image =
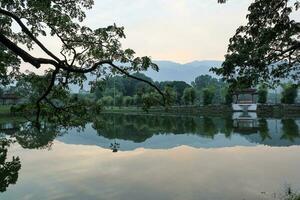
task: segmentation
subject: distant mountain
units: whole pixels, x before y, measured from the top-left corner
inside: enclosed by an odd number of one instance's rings
[[[215,77],[217,76],[213,73],[208,70],[213,67],[220,67],[222,63],[222,61],[194,61],[189,63],[183,64],[178,63],[169,61],[154,61],[159,67],[159,72],[155,72],[154,70],[148,70],[147,72],[143,72],[148,76],[150,77],[155,81],[171,81],[175,80],[180,81],[184,81],[188,83],[191,83],[197,76],[202,75],[208,74]]]
[[[212,76],[217,77],[215,74],[209,71],[211,67],[220,67],[222,63],[222,61],[205,60],[206,61],[194,61],[189,63],[183,64],[178,63],[170,61],[154,61],[159,67],[159,72],[152,70],[151,69],[145,72],[141,72],[153,79],[155,81],[184,81],[190,84],[198,76],[207,74]],[[88,83],[92,80],[94,80],[92,76],[87,75],[87,80],[83,85],[83,90],[88,91],[90,90],[90,87]],[[70,86],[72,92],[76,93],[81,89],[77,86],[71,85],[73,86]]]

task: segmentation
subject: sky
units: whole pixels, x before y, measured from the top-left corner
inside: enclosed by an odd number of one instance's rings
[[[125,27],[126,39],[122,40],[123,48],[132,48],[137,54],[137,56],[149,56],[154,60],[166,60],[181,63],[183,64],[197,60],[216,60],[223,61],[226,53],[230,38],[234,35],[237,28],[247,23],[246,16],[248,13],[248,7],[255,0],[230,0],[225,4],[218,4],[216,0],[94,0],[95,4],[92,9],[86,11],[87,16],[83,24],[94,29],[114,24]],[[61,47],[58,38],[43,38],[42,41],[51,51],[56,52]],[[41,49],[37,48],[33,50],[33,55],[39,57],[48,57]],[[22,62],[24,69],[35,70],[30,64]],[[300,12],[294,12],[294,18],[299,21],[300,17]],[[37,71],[42,71],[49,66],[45,66]]]
[[[239,26],[246,23],[247,10],[252,1],[248,0],[231,0],[226,4],[217,4],[217,0],[95,0],[95,4],[92,10],[87,11],[87,17],[84,23],[93,28],[97,28],[109,25],[115,23],[119,26],[124,26],[127,38],[123,42],[124,47],[134,49],[139,56],[147,55],[151,57],[155,60],[169,60],[184,63],[196,60],[223,60],[226,52],[230,37],[232,37]]]

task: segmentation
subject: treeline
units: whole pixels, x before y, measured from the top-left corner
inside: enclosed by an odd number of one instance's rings
[[[114,76],[101,81],[92,82],[92,86],[90,91],[77,94],[72,94],[73,99],[77,99],[88,100],[86,104],[89,105],[93,104],[101,106],[126,106],[124,107],[133,106],[146,108],[161,105],[162,101],[162,96],[152,87],[148,84],[125,76]],[[233,97],[228,84],[221,80],[208,75],[203,75],[199,76],[190,84],[183,81],[170,81],[154,82],[152,79],[141,73],[136,73],[135,76],[153,83],[165,94],[167,104],[172,106],[191,105],[225,104],[230,105],[233,101]],[[258,93],[257,102],[262,104],[267,103],[275,103],[291,104],[295,103],[297,98],[299,85],[290,83],[281,84],[281,88],[278,93],[273,93],[265,86],[261,85],[257,87]],[[12,93],[23,98],[22,102],[36,102],[36,99],[41,95],[40,92],[36,86],[37,85],[35,79],[23,80],[18,81],[15,86],[5,87],[0,87],[0,97],[6,93]],[[65,95],[68,96],[67,92]]]
[[[160,90],[164,92],[169,105],[198,105],[221,104],[231,104],[233,100],[228,84],[219,79],[213,77],[209,75],[202,75],[197,77],[191,84],[191,85],[183,81],[169,81],[155,82],[149,77],[141,73],[136,73],[135,76],[154,83]],[[158,105],[161,101],[161,97],[155,89],[146,83],[124,76],[114,76],[103,81],[93,82],[89,97],[95,99],[100,105],[100,103],[105,106],[135,106],[148,107]],[[262,104],[267,103],[270,98],[274,103],[276,98],[281,98],[280,103],[291,104],[295,103],[297,96],[298,85],[289,83],[283,85],[282,88],[281,94],[275,97],[274,94],[270,94],[268,88],[265,86],[258,86],[258,93],[257,102]]]

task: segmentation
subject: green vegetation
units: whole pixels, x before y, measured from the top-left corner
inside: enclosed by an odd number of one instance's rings
[[[284,84],[283,86],[283,90],[282,95],[281,102],[287,104],[291,104],[295,103],[295,99],[297,98],[298,92],[298,85],[289,83],[290,84]]]
[[[0,105],[0,113],[3,113],[1,114],[6,113],[10,113],[10,110],[11,106],[7,105]]]
[[[158,71],[158,67],[148,56],[138,57],[132,49],[123,49],[120,40],[125,38],[124,27],[119,27],[114,24],[109,26],[93,29],[84,25],[85,11],[93,7],[94,1],[78,0],[67,2],[60,0],[50,0],[46,2],[25,0],[21,2],[15,1],[1,1],[0,6],[1,21],[0,45],[0,76],[1,86],[0,95],[2,91],[2,86],[17,81],[16,92],[26,99],[24,106],[20,106],[17,110],[35,113],[38,121],[40,114],[46,114],[66,112],[72,113],[69,118],[82,112],[102,110],[96,106],[134,106],[141,107],[146,110],[152,106],[193,105],[230,104],[232,100],[230,93],[234,87],[248,87],[255,86],[259,83],[277,83],[282,79],[287,77],[296,81],[299,80],[299,54],[300,44],[298,35],[299,31],[298,23],[290,17],[299,7],[299,2],[291,4],[289,0],[258,0],[250,5],[247,25],[239,27],[235,35],[231,38],[225,61],[220,69],[212,69],[219,75],[223,77],[222,81],[207,75],[198,76],[191,85],[181,81],[155,82],[140,72],[150,69]],[[82,86],[88,73],[94,77],[91,94],[80,94],[76,97],[70,93],[70,84]],[[37,69],[44,66],[52,66],[44,74],[40,75],[20,69],[21,60],[30,64]],[[53,52],[38,39],[43,36],[60,41],[61,48]],[[295,88],[286,87],[282,96],[282,102],[290,104],[295,102],[296,94]],[[33,45],[39,47],[47,57],[36,58],[32,54]],[[267,103],[266,90],[259,90],[259,102]],[[219,3],[225,3],[225,0],[218,0]],[[22,21],[26,18],[26,24]]]
[[[247,24],[238,28],[235,35],[231,38],[227,53],[225,56],[225,61],[221,68],[214,68],[213,71],[220,75],[229,83],[234,87],[239,87],[243,86],[247,87],[254,86],[262,82],[271,84],[278,83],[283,79],[287,78],[295,80],[296,82],[300,80],[299,65],[299,52],[300,48],[299,33],[299,21],[295,20],[292,16],[299,11],[300,1],[283,0],[281,1],[275,0],[256,0],[248,7]]]
[[[194,82],[193,81],[191,86],[183,81],[171,81],[155,82],[150,78],[141,73],[135,73],[134,76],[142,78],[154,84],[164,93],[166,105],[170,106],[183,105],[193,105],[223,104],[229,104],[231,97],[231,92],[224,93],[225,90],[229,90],[229,86],[222,81],[207,75],[202,75],[196,78]],[[125,76],[114,76],[100,81],[94,82],[91,89],[91,96],[87,95],[86,98],[94,99],[96,101],[101,100],[104,106],[126,106],[124,107],[132,106],[141,107],[146,110],[152,106],[160,106],[162,101],[160,94],[149,85],[129,78]],[[207,103],[207,95],[209,95],[208,104]]]
[[[69,90],[69,85],[73,84],[81,86],[86,79],[86,74],[89,73],[95,77],[95,80],[113,75],[125,75],[140,82],[146,83],[159,93],[162,94],[160,90],[150,82],[141,78],[133,76],[131,72],[145,71],[150,68],[158,72],[158,66],[152,62],[150,58],[146,56],[140,57],[135,57],[135,51],[131,49],[123,49],[120,40],[125,38],[124,27],[119,27],[115,24],[104,27],[98,27],[94,29],[86,26],[82,23],[86,16],[85,11],[92,8],[94,0],[75,0],[71,1],[57,0],[39,1],[23,0],[21,1],[0,1],[0,22],[1,26],[0,39],[0,85],[3,86],[18,80],[18,89],[20,93],[24,94],[28,101],[24,109],[33,111],[36,115],[36,121],[39,121],[40,115],[52,112],[56,113],[68,110],[68,112],[76,113],[78,112],[79,107],[85,106],[83,102],[74,101]],[[44,66],[50,67],[41,75],[36,74],[27,70],[20,70],[21,60],[38,69]],[[60,41],[60,47],[53,51],[40,40],[41,36],[46,38]],[[33,47],[41,49],[45,56],[43,57],[35,57],[32,53]],[[87,108],[81,108],[82,111]]]
[[[182,98],[185,104],[188,105],[194,105],[194,104],[196,97],[196,92],[194,88],[185,88]]]
[[[260,86],[258,92],[258,103],[265,104],[267,102],[267,98],[268,92],[267,87],[263,86]]]
[[[212,104],[212,103],[214,96],[214,88],[208,87],[210,88],[204,88],[203,91],[203,104],[206,105]]]

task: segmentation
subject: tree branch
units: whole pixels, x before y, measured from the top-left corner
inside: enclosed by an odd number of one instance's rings
[[[123,74],[127,75],[126,76],[136,80],[140,80],[138,81],[144,82],[151,86],[152,87],[161,95],[163,99],[163,103],[162,106],[165,106],[166,105],[166,101],[164,93],[159,89],[156,85],[149,81],[132,75],[125,70],[117,66],[111,62],[110,63],[106,63],[108,64]]]
[[[55,61],[50,59],[40,58],[36,58],[32,56],[21,48],[19,47],[5,36],[4,35],[0,33],[0,42],[9,49],[17,55],[21,57],[25,62],[28,62],[37,68],[41,68],[41,64],[50,64],[54,66],[59,66],[59,63]]]
[[[37,112],[36,121],[38,124],[39,120],[41,109],[40,105],[41,101],[45,99],[50,93],[55,83],[56,75],[58,74],[59,70],[59,68],[56,68],[52,74],[52,75],[49,86],[48,87],[42,96],[37,100],[36,104],[37,108]]]
[[[28,35],[41,49],[51,57],[57,61],[58,62],[62,61],[57,57],[44,46],[30,31],[24,24],[18,16],[8,11],[4,10],[0,8],[0,14],[2,14],[12,18],[17,22],[22,29],[22,31]]]

